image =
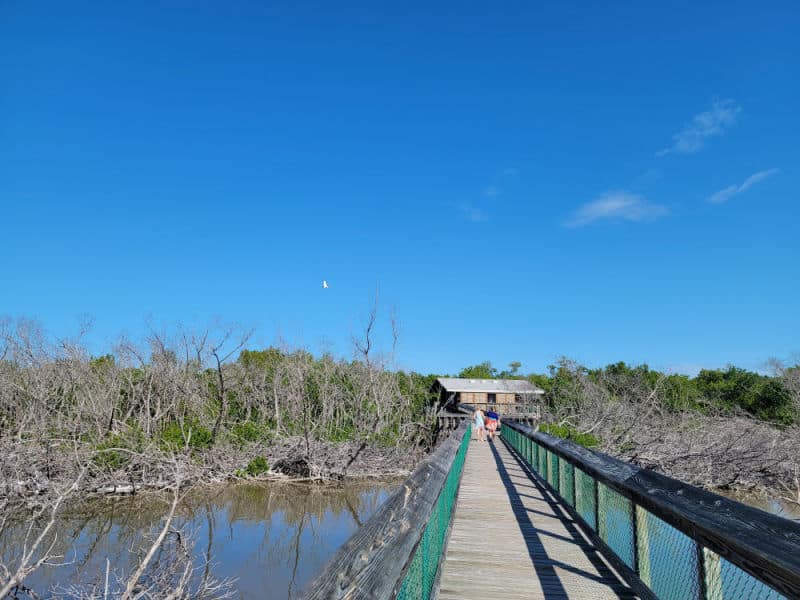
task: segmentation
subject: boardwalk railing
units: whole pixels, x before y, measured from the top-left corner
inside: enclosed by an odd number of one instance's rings
[[[497,412],[500,416],[527,415],[534,417],[538,417],[541,411],[540,403],[531,402],[533,403],[461,403],[456,406],[465,407],[471,411],[478,407],[485,412],[490,411]]]
[[[444,551],[471,430],[470,424],[465,422],[425,459],[403,484],[333,557],[321,575],[308,586],[305,597],[309,600],[350,599],[377,599],[428,600],[439,574],[441,559]]]
[[[522,424],[508,421],[502,424],[502,437],[549,486],[572,517],[578,520],[606,557],[641,597],[676,600],[720,600],[800,598],[800,524],[787,520],[580,446],[572,442],[537,432]]]
[[[504,419],[512,419],[521,423],[532,425],[539,422],[541,413],[539,404],[496,404],[474,403],[460,403],[453,407],[455,414],[451,413],[443,416],[447,417],[470,418],[477,407],[485,412],[489,411],[493,411],[499,414],[501,421]]]

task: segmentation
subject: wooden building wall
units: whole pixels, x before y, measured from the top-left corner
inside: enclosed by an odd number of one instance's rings
[[[488,393],[482,392],[460,392],[460,402],[468,404],[488,404]],[[496,404],[515,404],[515,394],[511,393],[496,393]]]

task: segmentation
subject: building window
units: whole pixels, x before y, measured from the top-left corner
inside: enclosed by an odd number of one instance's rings
[[[496,394],[494,393],[488,393],[488,404],[492,404],[492,405],[496,404]]]

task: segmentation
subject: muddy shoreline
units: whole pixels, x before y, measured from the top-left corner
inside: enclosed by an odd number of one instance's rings
[[[43,442],[5,439],[0,441],[0,510],[21,505],[44,506],[75,484],[70,495],[125,495],[172,490],[177,485],[184,489],[240,481],[309,482],[335,482],[374,479],[394,479],[407,477],[424,455],[422,451],[399,447],[388,447],[365,443],[311,441],[307,447],[304,438],[289,437],[270,444],[252,444],[245,446],[219,446],[200,452],[167,452],[151,447],[135,453],[119,450],[127,462],[118,469],[108,469],[95,449],[72,441],[52,440]],[[261,468],[254,473],[247,470],[255,458]]]

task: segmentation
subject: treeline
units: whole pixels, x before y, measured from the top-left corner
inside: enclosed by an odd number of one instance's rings
[[[122,338],[111,353],[94,358],[79,340],[53,340],[33,321],[7,320],[0,323],[0,437],[74,439],[100,448],[137,447],[152,441],[164,449],[203,450],[220,443],[270,442],[282,437],[301,436],[309,449],[312,439],[332,442],[353,441],[392,445],[426,445],[432,441],[436,397],[430,391],[436,375],[391,370],[389,357],[375,354],[368,327],[365,339],[356,342],[354,359],[346,360],[326,354],[316,357],[306,351],[272,347],[261,350],[247,349],[248,335],[228,327],[193,332],[177,329],[170,334],[152,333],[137,343]],[[499,371],[488,361],[462,369],[457,376],[471,378],[525,378],[546,391],[545,398],[551,411],[562,412],[584,405],[588,395],[602,396],[604,402],[639,402],[644,398],[657,398],[660,406],[677,411],[745,413],[780,426],[797,423],[800,412],[800,367],[773,362],[772,376],[733,367],[701,371],[695,376],[662,373],[645,365],[633,366],[620,362],[593,370],[563,357],[543,374],[522,374],[518,361]],[[124,453],[105,453],[111,467],[124,460]]]
[[[221,477],[227,474],[257,475],[271,470],[277,460],[299,460],[298,474],[343,475],[368,447],[379,449],[369,459],[378,465],[382,447],[408,456],[426,450],[435,440],[436,396],[430,391],[436,376],[393,370],[392,356],[375,353],[373,335],[374,313],[361,339],[354,340],[353,359],[313,355],[305,350],[273,347],[252,350],[247,333],[235,328],[212,328],[194,332],[176,328],[168,333],[152,332],[140,340],[121,339],[108,354],[93,357],[81,339],[53,339],[31,320],[0,321],[0,439],[20,444],[12,447],[17,462],[0,461],[0,474],[10,481],[16,472],[26,471],[28,481],[38,473],[68,473],[83,465],[106,474],[124,472],[134,480],[157,480],[163,474],[150,472],[154,454],[191,454],[201,464],[207,455]],[[499,371],[489,361],[465,368],[456,375],[469,378],[524,378],[544,389],[549,421],[597,436],[606,450],[619,452],[644,443],[631,438],[636,423],[665,412],[713,417],[745,415],[782,428],[800,423],[800,367],[773,362],[773,374],[767,375],[733,367],[700,371],[695,377],[658,372],[645,365],[631,366],[621,362],[593,370],[565,358],[550,366],[547,373],[524,374],[518,361]],[[76,456],[72,469],[58,464],[67,448]],[[285,453],[270,450],[283,445]],[[138,463],[137,478],[130,474]]]
[[[558,409],[580,404],[586,391],[582,383],[584,379],[604,389],[610,401],[640,400],[642,396],[656,395],[661,403],[670,409],[733,414],[741,412],[778,425],[789,425],[800,422],[800,365],[787,365],[774,359],[769,362],[773,375],[754,372],[731,365],[723,369],[703,369],[695,376],[663,373],[644,364],[635,366],[620,362],[593,369],[563,357],[555,364],[549,366],[546,374],[520,374],[520,362],[512,362],[507,369],[500,371],[488,361],[465,368],[459,373],[459,377],[482,378],[509,378],[526,379],[546,391],[545,397],[552,409]]]
[[[0,435],[17,437],[52,436],[100,442],[125,430],[166,445],[202,448],[223,440],[235,442],[295,435],[334,441],[362,439],[387,443],[414,441],[429,425],[429,378],[412,373],[387,371],[384,361],[367,352],[353,360],[338,359],[328,354],[316,357],[306,351],[271,348],[256,351],[243,348],[248,338],[231,330],[190,333],[181,331],[166,335],[151,334],[138,344],[123,339],[112,353],[93,358],[81,343],[50,339],[31,321],[6,322],[0,336]]]

